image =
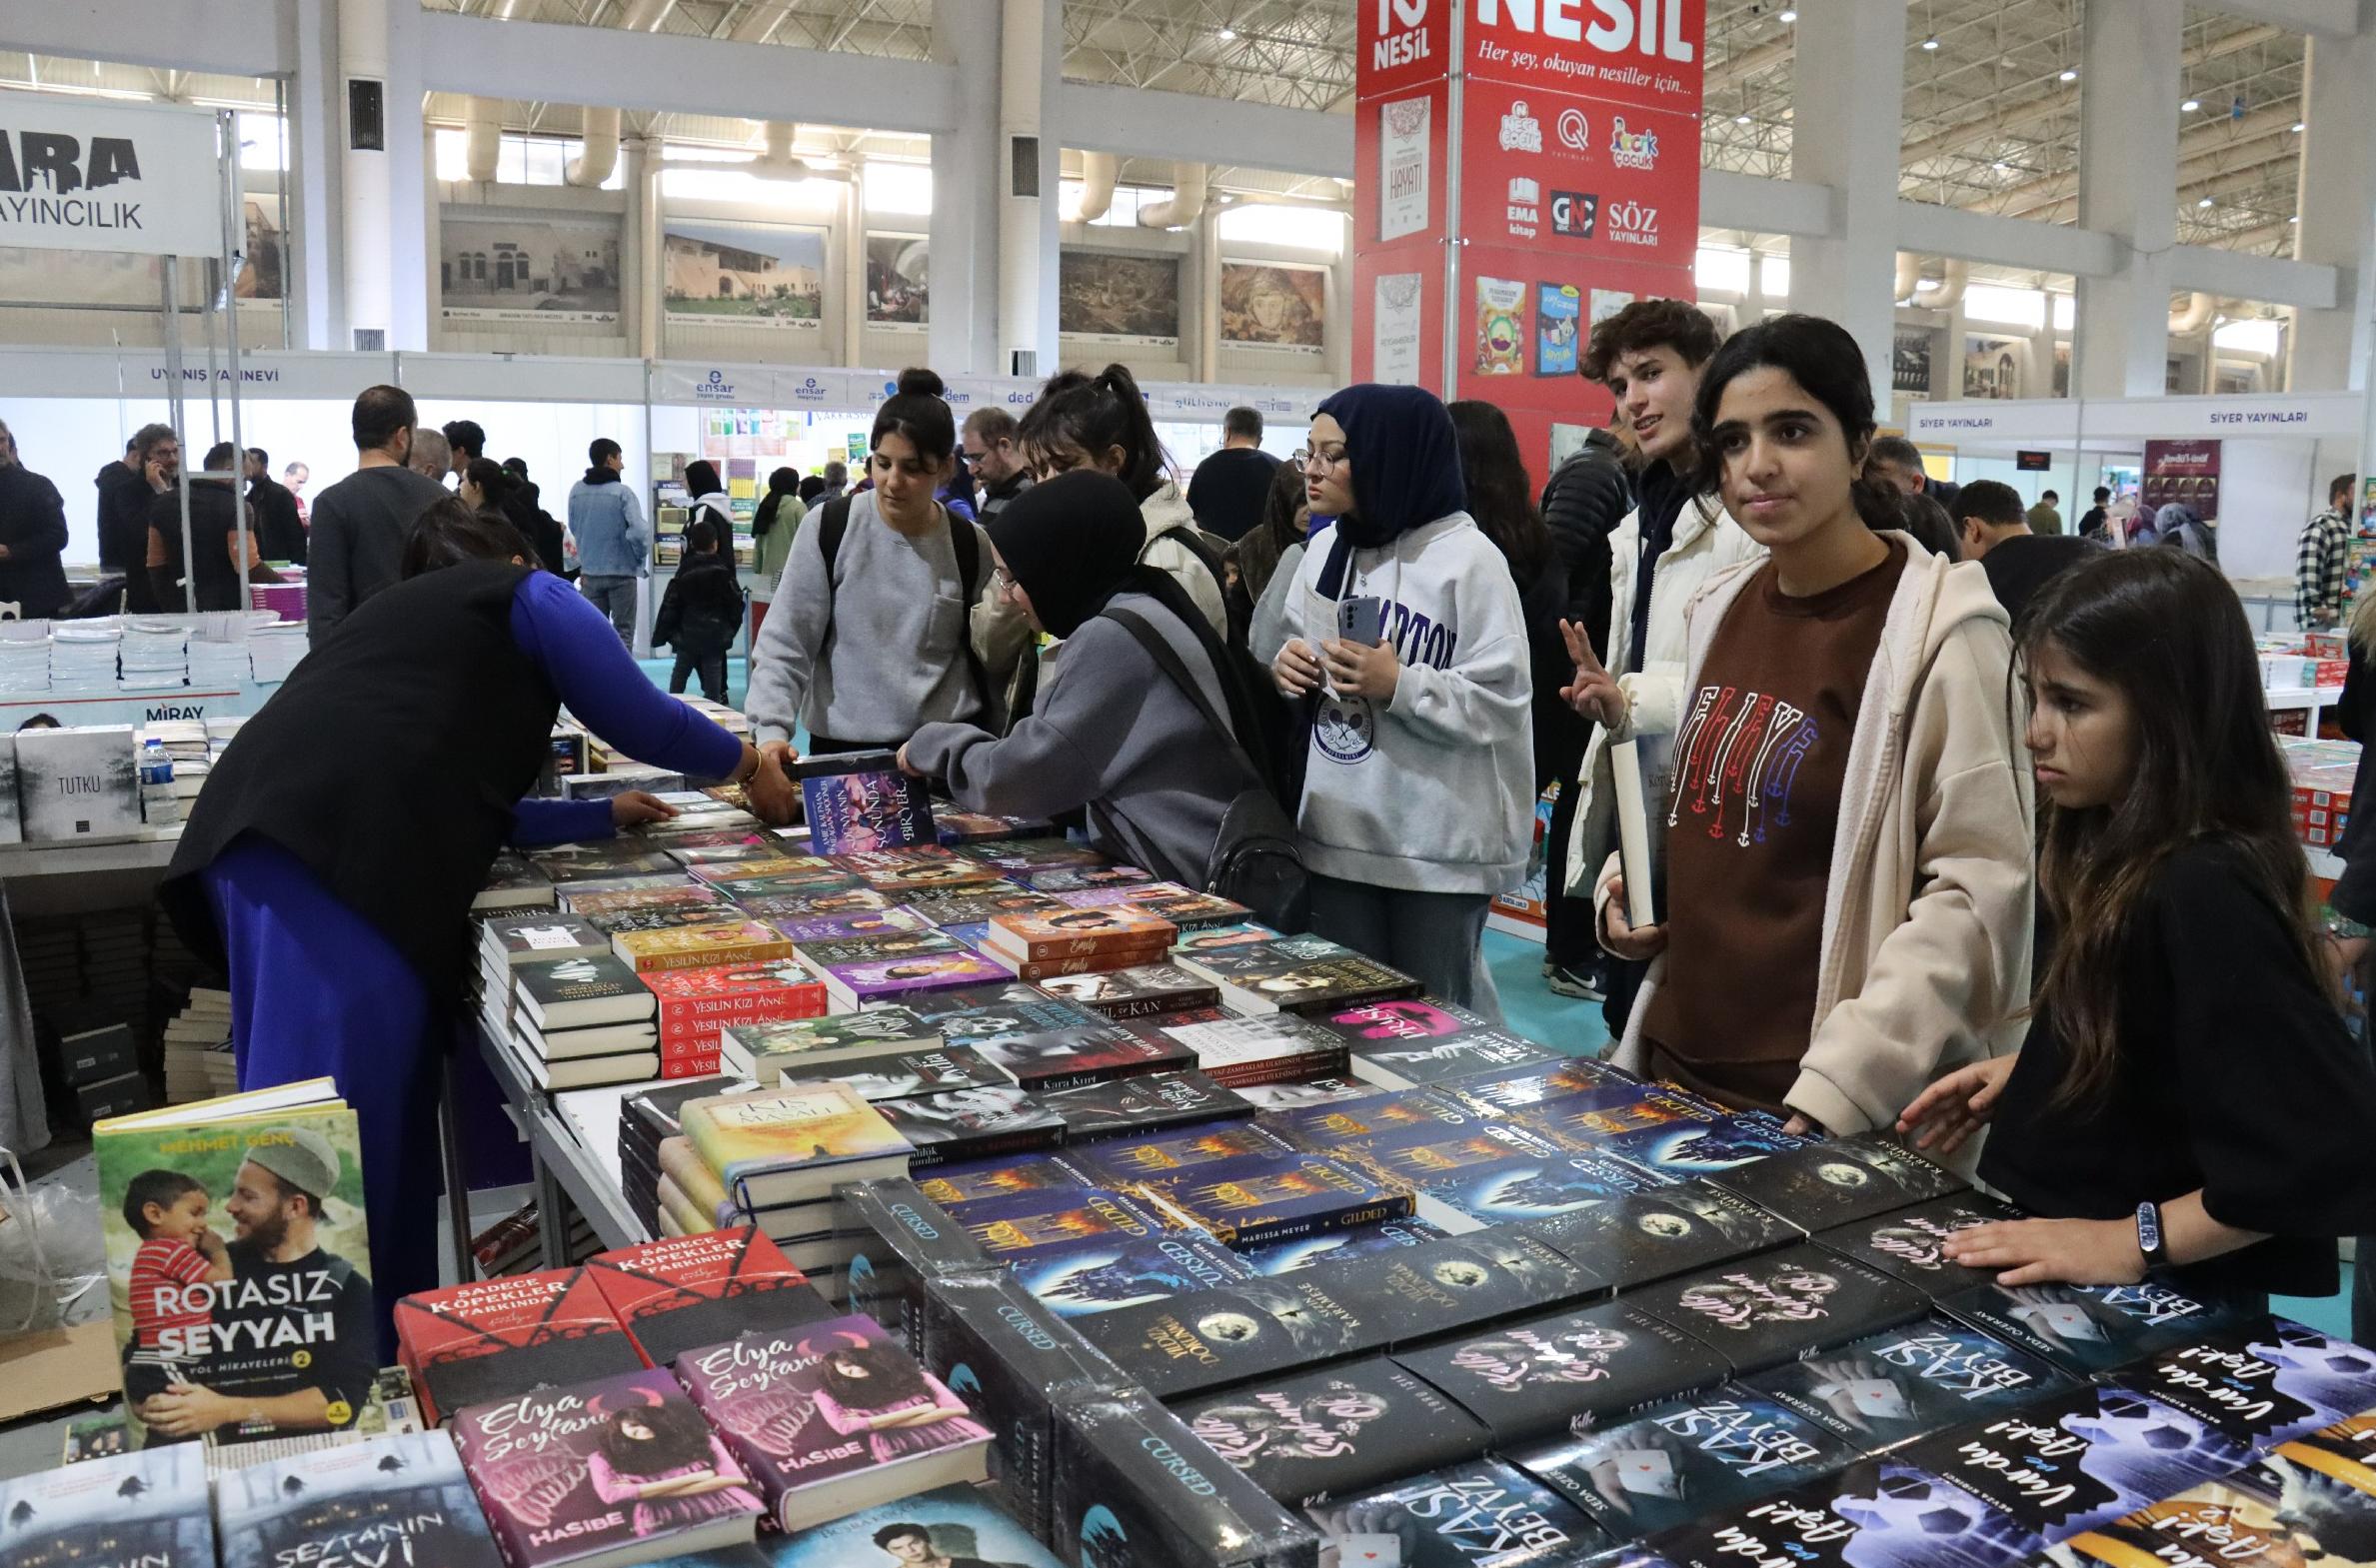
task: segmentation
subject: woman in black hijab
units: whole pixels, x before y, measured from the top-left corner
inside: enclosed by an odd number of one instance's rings
[[[1035,711],[1002,740],[967,723],[930,724],[917,731],[900,754],[901,767],[914,776],[940,778],[960,807],[999,814],[1049,816],[1086,806],[1092,841],[1111,854],[1186,885],[1201,887],[1224,809],[1254,779],[1248,763],[1260,745],[1253,704],[1203,617],[1173,578],[1136,560],[1144,539],[1138,501],[1119,479],[1084,469],[1043,482],[1011,502],[987,526],[997,560],[993,583],[1038,629],[1065,641]],[[1237,746],[1223,745],[1212,720],[1226,722]],[[1168,662],[1194,684],[1195,698],[1164,667]],[[1142,638],[1151,638],[1171,656],[1162,661]]]

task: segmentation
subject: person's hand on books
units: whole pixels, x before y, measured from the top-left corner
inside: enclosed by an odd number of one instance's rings
[[[1574,671],[1573,679],[1558,695],[1581,717],[1613,730],[1626,713],[1626,700],[1615,678],[1607,671],[1593,651],[1587,633],[1580,625],[1562,619],[1559,625]]]
[[[770,742],[762,749],[757,767],[745,784],[746,797],[754,813],[772,826],[790,825],[799,814],[800,792],[790,774],[790,766],[799,760],[799,755],[787,742]]]
[[[1321,645],[1321,657],[1330,687],[1341,696],[1358,697],[1381,703],[1391,701],[1399,683],[1400,665],[1390,644],[1365,645],[1334,639]]]
[[[1626,914],[1627,905],[1622,875],[1612,879],[1602,911],[1600,944],[1612,954],[1630,961],[1645,962],[1663,952],[1667,938],[1662,924],[1636,928],[1631,925]]]
[[[671,819],[680,814],[678,809],[648,791],[634,790],[612,797],[611,812],[614,828],[622,830],[652,822]]]
[[[2119,1285],[2140,1283],[2148,1272],[2133,1219],[2106,1220],[2064,1219],[2026,1219],[1983,1224],[1956,1231],[1940,1244],[1948,1261],[1976,1270],[1998,1270],[1996,1284],[2008,1287],[2057,1282],[2079,1285]]]
[[[1299,639],[1290,640],[1281,648],[1271,667],[1275,685],[1282,696],[1291,700],[1304,696],[1317,688],[1321,680],[1321,668],[1311,649]]]
[[[922,779],[930,777],[911,762],[907,745],[903,744],[898,751],[896,759],[896,766],[903,775],[914,778]]]
[[[2017,1057],[2008,1055],[1966,1065],[1937,1079],[1903,1109],[1895,1125],[1900,1136],[1909,1136],[1913,1147],[1939,1158],[1953,1153],[1989,1120]]]

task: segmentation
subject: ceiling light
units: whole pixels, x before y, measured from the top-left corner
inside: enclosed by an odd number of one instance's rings
[[[2289,217],[2288,224],[2298,225],[2300,220],[2298,214]]]
[[[1734,124],[1744,126],[1751,124],[1751,118],[1746,112],[1735,116]]]
[[[1924,51],[1935,52],[1939,47],[1939,42],[1935,34],[1925,38],[1920,46]]]
[[[1217,30],[1217,38],[1223,42],[1231,42],[1235,40],[1237,35],[1234,29],[1225,25]]]
[[[2213,199],[2207,196],[2199,199],[2197,203],[2198,209],[2207,209],[2213,206]]]
[[[2078,75],[2075,69],[2066,68],[2059,73],[2059,80],[2065,84],[2076,80]]]
[[[2189,98],[2182,102],[2181,107],[2182,112],[2193,113],[2201,107],[2198,99]]]
[[[1794,24],[1799,16],[1795,9],[1785,9],[1778,13],[1778,20],[1785,25]]]
[[[2000,160],[1992,163],[1992,171],[2000,175],[2008,172],[2008,165],[2004,162]]]
[[[2300,134],[2304,132],[2305,128],[2305,122],[2297,121],[2292,125],[2291,130],[2293,134]]]

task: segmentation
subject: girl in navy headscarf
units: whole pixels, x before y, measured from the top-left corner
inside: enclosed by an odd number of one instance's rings
[[[1286,597],[1273,679],[1289,699],[1317,695],[1299,822],[1312,881],[1312,928],[1422,980],[1429,992],[1499,1019],[1498,1001],[1479,953],[1488,900],[1524,878],[1531,834],[1530,682],[1522,607],[1502,556],[1468,516],[1454,428],[1442,402],[1419,388],[1360,384],[1323,401],[1310,427],[1305,478],[1310,511],[1337,521],[1305,554]],[[1340,613],[1356,635],[1374,624],[1374,647],[1339,636]]]

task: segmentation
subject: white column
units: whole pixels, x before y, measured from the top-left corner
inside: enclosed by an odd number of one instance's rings
[[[2180,39],[2184,8],[2161,0],[2092,0],[2084,9],[2081,61],[2081,126],[2078,225],[2111,235],[2121,248],[2119,267],[2109,276],[2078,278],[2074,354],[2075,392],[2093,398],[2160,396],[2165,391],[2171,252],[2176,242],[2177,101],[2180,90]]]
[[[389,70],[387,102],[389,209],[396,219],[390,237],[389,276],[393,309],[390,348],[424,352],[430,347],[428,303],[436,214],[430,134],[423,111],[425,88],[420,56],[423,10],[411,0],[388,4]]]
[[[662,328],[664,317],[664,243],[659,185],[663,162],[663,145],[658,137],[632,136],[623,138],[624,177],[628,200],[625,235],[627,312],[630,340],[638,357],[649,360],[663,357]]]
[[[393,244],[389,148],[398,146],[390,116],[383,113],[383,150],[356,150],[353,145],[355,131],[349,113],[355,81],[378,83],[384,106],[389,102],[389,0],[338,0],[337,146],[341,149],[343,204],[341,208],[344,270],[337,348],[353,348],[358,330],[385,333],[385,346],[394,348],[391,266]]]
[[[338,0],[297,0],[290,17],[294,40],[294,73],[287,87],[289,183],[294,210],[286,222],[294,241],[288,278],[297,347],[315,350],[341,349],[352,343],[337,330],[344,314],[343,121]]]
[[[1000,132],[1001,84],[994,67],[1001,49],[1001,7],[993,0],[936,0],[933,19],[934,59],[959,66],[960,129],[933,137],[934,196],[930,230],[932,307],[928,339],[931,364],[945,374],[984,374],[996,371],[1000,247],[999,212],[1006,148]]]
[[[1826,237],[1793,239],[1790,273],[1790,305],[1793,310],[1829,317],[1844,326],[1862,349],[1877,406],[1887,408],[1890,395],[1898,179],[1906,9],[1905,0],[1830,0],[1800,7],[1792,98],[1792,179],[1826,185],[1833,193],[1833,223]]]
[[[2372,317],[2376,317],[2376,146],[2365,127],[2370,104],[2376,103],[2376,33],[2347,38],[2311,37],[2304,66],[2305,136],[2299,165],[2297,259],[2337,267],[2349,284],[2346,299],[2333,310],[2300,312],[2292,339],[2289,390],[2359,390],[2364,384]]]
[[[1018,352],[1036,356],[1036,375],[1045,378],[1060,368],[1058,297],[1062,133],[1054,111],[1054,98],[1062,82],[1062,0],[1004,0],[999,55],[1002,94],[996,192],[999,265],[998,371],[1012,374]],[[1013,195],[1015,139],[1036,138],[1038,197]]]

